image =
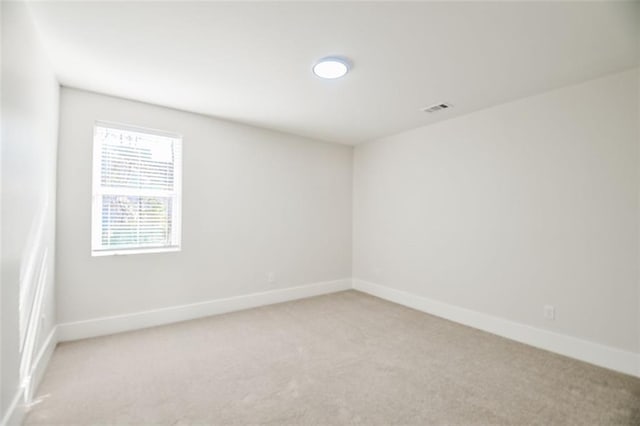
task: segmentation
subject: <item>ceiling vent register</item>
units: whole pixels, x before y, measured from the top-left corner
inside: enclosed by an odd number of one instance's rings
[[[448,103],[440,103],[422,108],[423,111],[429,113],[433,113],[452,108],[452,105]]]

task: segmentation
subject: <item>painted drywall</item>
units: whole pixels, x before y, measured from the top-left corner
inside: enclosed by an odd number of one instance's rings
[[[354,157],[354,234],[353,277],[438,301],[633,352],[639,352],[639,190],[638,70],[630,70],[399,134],[356,147]],[[556,320],[543,319],[544,304],[556,306]]]
[[[63,88],[61,94],[60,132],[58,166],[57,247],[57,313],[61,323],[125,314],[351,277],[351,216],[352,147],[320,142],[161,107],[67,88]],[[91,257],[91,179],[93,126],[97,119],[174,132],[183,135],[183,175],[182,248],[181,252]],[[275,272],[275,283],[268,283],[267,272]]]
[[[39,351],[55,322],[53,281],[54,275],[55,189],[59,87],[26,4],[22,2],[2,2],[2,220],[1,260],[2,264],[2,352],[1,403],[0,418],[4,417],[19,388],[20,378],[21,342],[19,328],[19,293],[26,290],[28,299],[23,309],[32,309],[35,296],[32,290],[39,281],[39,272],[44,261],[46,269],[43,279],[42,320],[38,320],[35,332],[35,352]]]

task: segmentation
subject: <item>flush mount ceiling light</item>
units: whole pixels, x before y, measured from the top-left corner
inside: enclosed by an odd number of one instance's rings
[[[335,79],[345,76],[349,70],[350,64],[345,58],[337,57],[326,57],[321,59],[314,65],[313,70],[314,74],[319,77],[325,79]]]

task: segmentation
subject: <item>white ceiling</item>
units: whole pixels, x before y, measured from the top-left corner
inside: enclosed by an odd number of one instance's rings
[[[354,144],[620,70],[640,65],[640,3],[514,2],[371,3],[357,2],[292,3],[134,2],[44,2],[31,5],[61,84],[224,118],[323,140]],[[345,55],[353,62],[353,69],[345,78],[332,81],[319,80],[310,70],[316,59],[333,54]],[[442,101],[453,103],[454,109],[432,115],[421,112],[423,106]]]

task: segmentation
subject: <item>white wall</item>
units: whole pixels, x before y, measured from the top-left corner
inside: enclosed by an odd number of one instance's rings
[[[640,352],[639,257],[639,89],[639,71],[632,70],[488,109],[358,146],[354,158],[354,277],[446,303],[633,352]],[[556,306],[556,321],[542,319],[543,304]]]
[[[349,277],[351,273],[351,203],[352,147],[320,142],[218,120],[208,117],[67,88],[62,89],[58,172],[57,273],[58,318],[62,323],[130,313]],[[96,120],[113,121],[183,134],[183,227],[181,252],[121,256],[91,257],[91,178],[93,125]],[[275,271],[277,283],[268,284],[265,273]]]
[[[19,387],[20,349],[19,326],[19,296],[21,288],[34,288],[39,274],[29,275],[31,270],[38,271],[45,252],[48,252],[46,263],[47,271],[44,278],[43,319],[36,333],[35,348],[36,353],[52,328],[55,321],[53,284],[54,270],[55,184],[59,86],[44,52],[27,6],[22,2],[2,2],[2,232],[1,256],[2,280],[2,314],[1,321],[2,337],[0,419],[4,416]],[[33,301],[33,292],[29,292],[30,297],[26,307],[30,309]]]

